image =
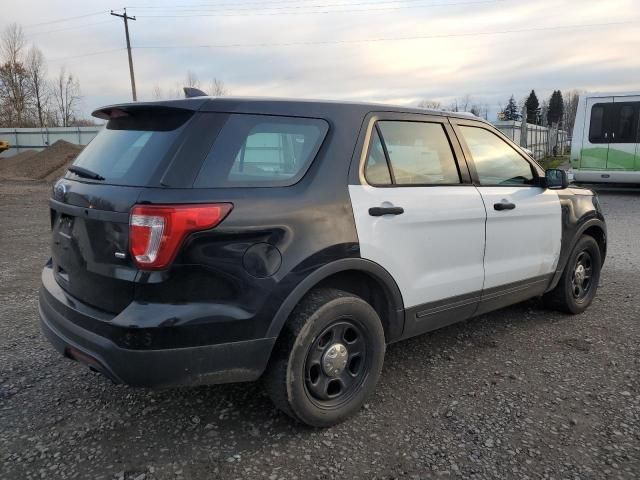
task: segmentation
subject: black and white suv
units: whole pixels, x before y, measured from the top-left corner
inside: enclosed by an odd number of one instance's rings
[[[383,363],[385,345],[542,294],[551,306],[570,313],[581,313],[593,300],[606,250],[606,226],[596,196],[589,190],[567,187],[566,175],[557,169],[546,172],[491,125],[471,116],[380,105],[310,101],[203,98],[114,105],[93,112],[109,123],[84,150],[64,178],[55,184],[51,201],[52,257],[43,271],[39,306],[42,328],[53,345],[66,356],[86,364],[115,381],[140,386],[188,385],[256,380],[261,377],[275,405],[299,421],[316,426],[333,425],[357,411],[376,385]]]

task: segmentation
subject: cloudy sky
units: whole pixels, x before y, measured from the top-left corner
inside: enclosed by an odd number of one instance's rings
[[[436,100],[447,106],[455,98],[470,95],[475,103],[487,105],[492,116],[513,93],[519,101],[533,88],[545,99],[554,90],[640,91],[640,0],[196,0],[170,1],[130,0],[127,11],[138,19],[129,23],[139,99],[151,99],[155,85],[167,94],[183,83],[187,70],[195,73],[205,87],[214,76],[223,80],[232,95],[273,96],[342,99],[411,104],[423,99]],[[45,54],[51,75],[64,66],[80,79],[85,113],[103,104],[130,100],[131,96],[122,20],[109,15],[110,8],[120,10],[125,5],[103,0],[4,0],[0,25],[15,22],[23,26],[28,42],[37,44]]]

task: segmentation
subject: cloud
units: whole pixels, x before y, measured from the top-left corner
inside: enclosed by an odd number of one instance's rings
[[[640,3],[633,0],[613,0],[608,2],[499,0],[446,6],[433,4],[460,3],[464,0],[423,1],[303,0],[292,5],[276,0],[261,4],[249,0],[209,3],[208,7],[177,7],[174,2],[146,3],[159,8],[130,8],[137,20],[130,25],[132,42],[135,47],[172,47],[161,49],[135,48],[133,52],[139,98],[149,99],[155,84],[172,91],[191,69],[205,85],[214,77],[224,80],[232,94],[243,95],[329,98],[410,104],[424,98],[446,101],[468,94],[494,111],[513,93],[519,99],[534,88],[543,99],[554,89],[623,90],[640,88],[637,73],[640,68],[640,56],[627,54],[640,48],[637,23],[557,29],[551,27],[622,22],[640,18]],[[130,100],[130,88],[122,22],[107,14],[112,3],[99,0],[90,3],[93,11],[104,9],[104,14],[70,21],[26,28],[26,32],[45,52],[52,73],[64,64],[80,78],[87,112],[101,104]],[[44,0],[31,0],[3,7],[3,17],[26,25],[61,18],[59,8]],[[65,10],[83,13],[88,9],[86,2],[68,0]],[[53,60],[115,49],[123,50],[91,56]],[[327,13],[289,14],[302,11],[325,11],[338,9],[350,11]],[[151,17],[160,14],[199,15],[185,18]],[[309,8],[317,4],[346,5],[342,7]],[[258,7],[263,15],[245,15]]]

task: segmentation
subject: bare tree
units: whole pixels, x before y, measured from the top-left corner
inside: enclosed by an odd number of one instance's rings
[[[21,27],[13,22],[5,28],[0,39],[0,101],[2,105],[2,123],[12,126],[27,126],[28,120],[29,93],[30,84],[28,74],[23,62],[23,53],[25,46],[25,38]]]
[[[67,72],[64,66],[61,69],[57,79],[53,83],[52,88],[52,92],[55,102],[57,122],[59,126],[70,126],[74,121],[78,112],[79,104],[81,99],[79,81],[72,74]]]
[[[223,81],[219,79],[214,77],[211,81],[209,86],[208,93],[209,95],[219,97],[228,95],[228,91]]]
[[[475,103],[470,106],[469,111],[469,112],[478,117],[483,119],[488,120],[488,112],[489,106],[486,104],[481,104]]]
[[[562,95],[564,102],[564,108],[563,119],[562,123],[564,127],[567,131],[571,133],[573,129],[577,112],[578,106],[579,97],[582,92],[577,90],[573,90],[568,92],[564,92]]]
[[[471,95],[467,94],[455,103],[459,104],[458,105],[460,109],[460,111],[465,112],[469,111],[472,105],[472,100]]]
[[[39,125],[42,129],[45,125],[44,119],[46,118],[45,111],[47,107],[49,99],[46,80],[47,70],[44,58],[42,53],[38,47],[32,46],[28,52],[26,66],[29,77],[32,96],[34,101]]]
[[[442,108],[441,102],[438,101],[428,100],[425,99],[418,102],[416,106],[419,108],[426,109],[437,110],[441,110]]]
[[[164,93],[162,89],[159,85],[155,85],[153,88],[152,93],[152,98],[155,100],[159,100],[164,98]]]
[[[24,33],[21,26],[16,23],[12,23],[5,27],[0,42],[0,52],[3,62],[19,63],[26,44]]]
[[[196,73],[192,71],[188,71],[186,77],[184,86],[189,87],[195,88],[199,88],[200,87],[200,83]]]

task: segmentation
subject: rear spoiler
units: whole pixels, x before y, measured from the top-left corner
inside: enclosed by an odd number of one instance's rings
[[[135,112],[143,111],[164,110],[179,110],[196,111],[200,109],[209,99],[205,97],[195,97],[191,98],[145,102],[127,103],[110,105],[99,108],[92,112],[92,116],[104,120],[109,120],[113,118],[112,113],[116,113],[116,117],[128,114],[135,115]]]

